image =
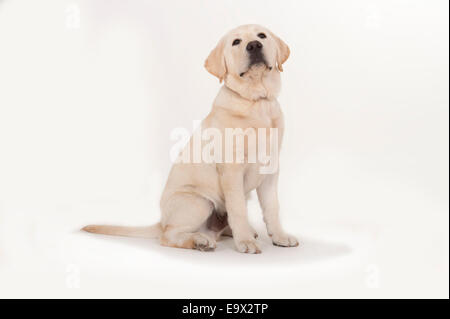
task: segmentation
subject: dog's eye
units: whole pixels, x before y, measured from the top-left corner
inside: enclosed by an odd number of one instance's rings
[[[266,35],[264,33],[260,33],[259,32],[258,37],[262,39],[266,38]]]
[[[240,44],[241,40],[239,39],[235,39],[232,44],[233,46],[238,45]]]

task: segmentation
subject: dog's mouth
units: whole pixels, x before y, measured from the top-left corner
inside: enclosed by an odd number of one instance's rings
[[[262,51],[256,51],[250,54],[249,55],[249,62],[247,70],[244,72],[240,73],[240,77],[243,77],[246,73],[255,68],[258,68],[262,66],[266,68],[267,69],[272,70],[272,67],[268,64]]]
[[[252,61],[250,62],[247,70],[239,74],[240,76],[241,77],[242,77],[248,72],[254,68],[258,68],[258,67],[262,66],[270,71],[272,70],[272,66],[270,66],[263,58],[262,60],[254,61]]]

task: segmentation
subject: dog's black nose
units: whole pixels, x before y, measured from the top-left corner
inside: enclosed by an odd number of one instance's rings
[[[256,52],[261,50],[263,46],[261,42],[254,40],[256,41],[252,41],[247,44],[246,50],[251,53],[252,52]]]

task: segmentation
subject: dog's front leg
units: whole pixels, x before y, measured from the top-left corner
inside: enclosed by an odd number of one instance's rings
[[[298,242],[295,237],[284,232],[280,222],[279,213],[278,188],[278,173],[267,175],[261,184],[257,189],[258,198],[261,206],[268,233],[271,238],[274,245],[286,247],[291,247],[298,246]]]
[[[248,220],[246,199],[244,189],[244,178],[243,169],[240,165],[234,164],[224,166],[221,175],[221,183],[225,199],[225,203],[228,215],[228,220],[233,236],[237,250],[244,253],[259,254],[261,251],[254,237],[255,237],[254,232],[250,225]]]

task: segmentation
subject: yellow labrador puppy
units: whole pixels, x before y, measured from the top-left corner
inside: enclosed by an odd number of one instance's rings
[[[153,226],[143,227],[99,226],[93,224],[82,229],[93,233],[150,238],[159,238],[163,246],[204,250],[213,250],[221,235],[232,236],[238,251],[245,253],[261,253],[256,236],[248,220],[246,202],[247,196],[251,191],[256,189],[268,232],[274,245],[286,247],[298,246],[298,240],[284,231],[279,221],[279,205],[277,192],[278,174],[278,150],[283,134],[283,115],[277,100],[280,88],[280,75],[283,63],[289,58],[289,46],[269,30],[259,25],[244,25],[232,30],[222,38],[210,54],[205,63],[206,69],[224,83],[215,100],[211,111],[201,124],[200,130],[213,130],[219,142],[212,162],[202,159],[195,161],[194,150],[196,141],[192,137],[171,170],[160,203],[162,215],[160,222]],[[275,169],[262,172],[263,163],[250,160],[251,147],[258,145],[259,150],[272,148],[274,139],[276,152],[271,154],[270,160],[275,162]],[[231,160],[222,160],[216,153],[231,151],[225,145],[232,145],[231,152]],[[228,129],[239,129],[233,132],[232,141],[236,138],[236,143],[226,144]],[[257,130],[259,134],[251,134],[251,130]],[[200,146],[205,147],[206,143],[203,139]],[[256,137],[256,141],[250,141],[250,137]],[[265,141],[268,136],[269,142]]]

